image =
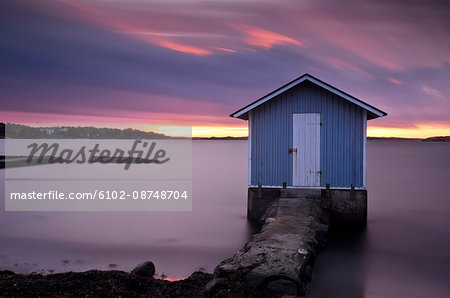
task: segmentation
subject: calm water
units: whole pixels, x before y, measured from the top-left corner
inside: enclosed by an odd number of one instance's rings
[[[117,269],[130,270],[143,260],[152,260],[156,265],[158,273],[174,278],[184,277],[201,268],[211,272],[220,261],[233,255],[248,239],[252,231],[246,220],[247,141],[193,141],[193,212],[4,212],[0,214],[0,268],[23,272],[39,270],[78,271],[95,268],[106,269],[114,263]],[[316,265],[310,297],[448,297],[450,292],[450,171],[450,144],[412,141],[368,141],[368,168],[369,220],[367,230],[358,234],[332,234],[326,249],[320,253]]]
[[[187,212],[4,212],[0,213],[0,268],[24,273],[39,270],[70,271],[79,271],[91,269],[108,269],[111,263],[115,269],[128,271],[143,261],[150,260],[154,262],[158,274],[164,274],[172,278],[188,277],[193,271],[201,269],[211,272],[220,261],[231,256],[243,246],[253,232],[246,219],[247,167],[247,141],[193,141],[193,212]]]
[[[368,141],[367,157],[368,167],[369,216],[367,229],[359,234],[334,233],[330,238],[327,248],[318,256],[315,272],[315,281],[312,286],[311,297],[450,297],[450,143],[426,143],[418,141]]]

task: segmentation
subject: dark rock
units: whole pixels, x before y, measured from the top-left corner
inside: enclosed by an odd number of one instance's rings
[[[206,281],[210,281],[213,277],[213,275],[212,274],[201,271],[196,271],[190,275],[187,279],[188,280],[199,283],[204,283],[206,279]]]
[[[244,298],[261,297],[255,290],[250,288],[246,282],[241,280],[235,279],[221,278],[217,278],[219,279],[214,279],[209,282],[205,285],[205,290],[208,297],[221,298],[226,298],[230,297],[239,298]]]
[[[209,292],[218,284],[225,282],[227,280],[224,278],[215,278],[213,279],[206,284],[205,289],[208,293]]]
[[[1,271],[0,269],[0,275],[4,275],[6,276],[11,275],[15,275],[15,273],[9,270],[5,270]]]
[[[140,276],[145,277],[151,278],[154,276],[155,272],[155,267],[152,261],[147,261],[135,267],[131,272],[131,274]]]
[[[212,279],[212,274],[201,272],[195,272],[189,277],[185,279],[173,282],[157,279],[152,279],[117,270],[104,271],[96,270],[92,270],[84,272],[70,272],[46,275],[34,274],[23,275],[8,271],[0,271],[0,297],[121,297],[197,297],[201,298],[207,296],[205,289],[206,284]],[[234,292],[239,294],[234,297],[245,297],[250,296],[245,293],[240,295],[237,291],[244,291],[245,288],[231,284],[227,287],[234,290]]]
[[[282,278],[274,278],[266,283],[263,287],[262,292],[266,296],[270,297],[293,296],[297,296],[298,292],[298,284],[294,281]]]

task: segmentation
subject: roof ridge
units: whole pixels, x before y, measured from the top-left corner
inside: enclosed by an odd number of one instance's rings
[[[337,95],[342,98],[347,100],[357,105],[371,113],[372,115],[371,119],[386,116],[387,113],[337,88],[331,85],[308,73],[304,73],[304,74],[291,81],[276,89],[270,92],[262,97],[238,110],[230,115],[230,117],[243,119],[246,120],[245,115],[251,110],[273,98],[282,93],[307,80]]]

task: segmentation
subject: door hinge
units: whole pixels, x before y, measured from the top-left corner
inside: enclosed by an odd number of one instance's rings
[[[289,148],[288,151],[290,153],[297,152],[297,148]]]

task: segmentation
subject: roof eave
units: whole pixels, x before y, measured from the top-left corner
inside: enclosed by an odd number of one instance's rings
[[[239,116],[236,116],[236,112],[228,116],[230,117],[238,119],[247,120],[248,120],[248,112],[243,114]]]

